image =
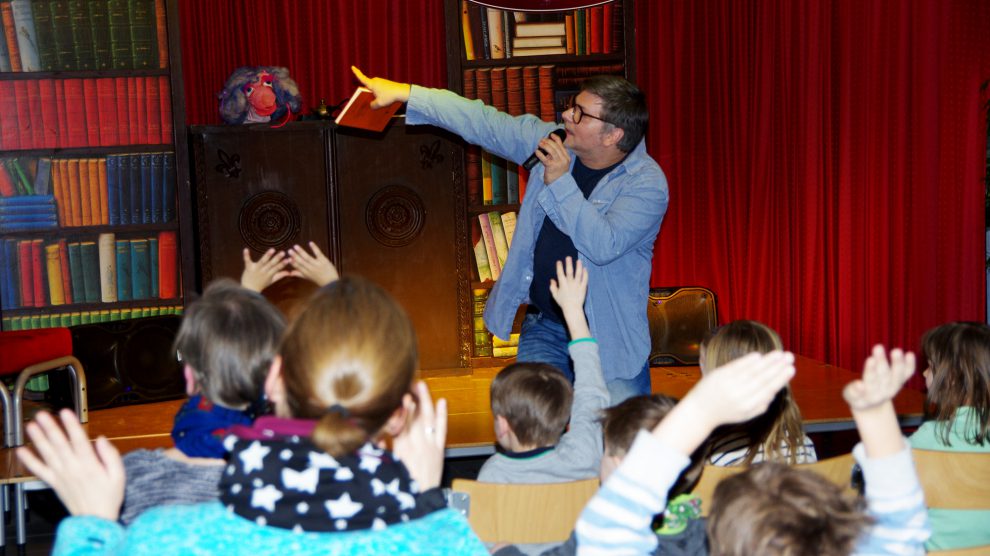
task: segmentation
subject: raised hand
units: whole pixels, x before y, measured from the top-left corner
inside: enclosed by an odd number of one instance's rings
[[[906,353],[899,349],[893,349],[888,360],[884,347],[880,345],[876,345],[865,362],[862,377],[847,384],[843,391],[843,397],[853,411],[861,411],[870,409],[892,400],[899,390],[915,371],[915,356],[910,351]]]
[[[395,102],[406,102],[409,97],[411,89],[410,84],[396,82],[377,77],[373,78],[369,78],[355,66],[351,66],[352,71],[362,85],[373,92],[375,96],[375,100],[371,104],[371,108],[379,108],[387,106]]]
[[[589,338],[591,334],[583,308],[586,296],[588,281],[588,273],[579,259],[575,264],[570,256],[563,261],[556,261],[557,279],[551,279],[550,290],[553,297],[560,307],[572,339]]]
[[[243,248],[244,269],[240,281],[242,286],[253,291],[260,292],[270,285],[291,274],[286,268],[289,262],[285,252],[269,249],[256,261],[252,260],[249,249]]]
[[[118,452],[106,438],[98,437],[94,447],[72,410],[62,409],[60,416],[64,431],[50,414],[43,412],[38,414],[34,421],[28,424],[26,430],[40,458],[27,447],[17,448],[17,455],[29,470],[52,488],[72,515],[87,515],[117,521],[124,496],[125,474],[122,460]]]
[[[406,466],[411,476],[419,484],[420,492],[439,486],[443,472],[445,442],[447,429],[447,403],[445,399],[439,399],[434,407],[428,387],[422,380],[415,383],[416,401],[410,393],[403,398],[403,405],[406,411],[407,418],[404,428],[393,440],[393,452]]]
[[[312,255],[302,246],[296,245],[288,250],[288,259],[293,268],[290,275],[304,278],[312,281],[321,287],[337,280],[339,275],[333,263],[324,255],[315,242],[310,241],[309,246],[312,251]]]

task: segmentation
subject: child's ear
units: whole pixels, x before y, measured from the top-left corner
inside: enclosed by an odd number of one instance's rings
[[[186,394],[190,397],[198,393],[198,385],[195,376],[195,371],[190,365],[186,364],[183,369],[186,387]]]
[[[504,439],[511,431],[511,428],[504,416],[500,415],[494,415],[494,427],[496,439],[500,441]]]
[[[264,383],[264,391],[267,398],[276,407],[276,414],[280,414],[279,409],[285,407],[285,400],[284,385],[281,370],[282,360],[280,356],[276,355],[273,359],[268,374]]]
[[[383,427],[382,432],[393,437],[399,435],[403,430],[410,413],[415,407],[411,394],[408,393],[404,395],[402,405],[395,409]]]

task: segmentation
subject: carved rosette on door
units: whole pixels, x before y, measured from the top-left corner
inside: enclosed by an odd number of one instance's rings
[[[390,185],[379,190],[369,199],[366,210],[366,224],[369,232],[374,239],[383,245],[390,247],[402,247],[410,244],[419,236],[425,223],[426,213],[425,205],[419,195],[409,188],[397,185]]]
[[[270,248],[280,249],[298,242],[301,229],[301,216],[297,204],[286,194],[276,191],[263,191],[248,198],[241,207],[238,220],[239,232],[245,244],[255,251],[263,253]]]

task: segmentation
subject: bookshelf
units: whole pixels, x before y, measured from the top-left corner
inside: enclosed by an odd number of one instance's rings
[[[180,207],[188,207],[187,161],[178,30],[178,0],[0,0],[0,275],[0,325],[3,331],[99,323],[182,313],[185,292],[195,279],[188,247],[192,230]]]
[[[533,114],[546,121],[560,121],[571,97],[579,92],[580,82],[586,77],[597,74],[618,74],[635,83],[634,0],[615,0],[587,8],[554,11],[524,12],[492,8],[500,2],[487,0],[484,5],[467,0],[445,0],[445,21],[448,62],[448,88],[468,98],[478,99],[512,115]],[[462,349],[471,353],[471,366],[502,366],[515,354],[514,342],[502,343],[485,329],[481,318],[488,293],[498,276],[514,230],[516,214],[525,195],[527,172],[513,162],[505,161],[471,145],[464,145],[463,160],[467,223],[461,248],[471,262],[469,286],[461,288],[469,298],[463,301],[472,308],[469,344]],[[515,335],[522,315],[521,310],[513,330]],[[553,2],[544,2],[540,5],[545,8]]]

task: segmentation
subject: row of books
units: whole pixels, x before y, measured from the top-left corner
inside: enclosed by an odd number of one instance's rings
[[[143,144],[170,144],[173,132],[170,83],[167,76],[132,76],[83,79],[61,79],[57,78],[0,80],[0,150],[65,148]]]
[[[97,238],[60,239],[46,243],[43,239],[3,239],[0,256],[3,260],[0,278],[0,299],[5,310],[21,307],[42,307],[84,303],[107,303],[151,299],[175,299],[179,296],[177,239],[175,231],[164,231],[152,237],[117,238],[113,233],[99,234]]]
[[[146,318],[167,315],[181,315],[183,311],[182,305],[164,305],[158,306],[63,312],[65,311],[47,312],[38,315],[6,316],[2,317],[2,330],[6,331],[58,327],[67,327],[93,323],[99,323],[138,318]]]
[[[0,197],[0,232],[31,231],[54,229],[58,226],[55,201],[53,195],[24,195],[15,197]]]
[[[169,62],[164,0],[5,0],[0,5],[1,26],[0,35],[0,72],[18,72],[165,68]]]
[[[488,332],[483,321],[483,312],[489,293],[488,289],[479,288],[472,290],[473,312],[474,356],[479,357],[513,357],[517,355],[519,339],[519,333],[511,333],[509,339],[503,340]]]
[[[617,53],[622,51],[623,10],[621,1],[609,2],[593,7],[542,14],[506,10],[482,6],[466,0],[461,0],[461,29],[466,60],[498,60],[519,57],[542,55],[573,55],[580,56]]]
[[[516,225],[517,214],[513,212],[500,213],[495,211],[479,214],[477,224],[472,226],[472,242],[479,282],[493,281],[499,278],[512,242]]]

